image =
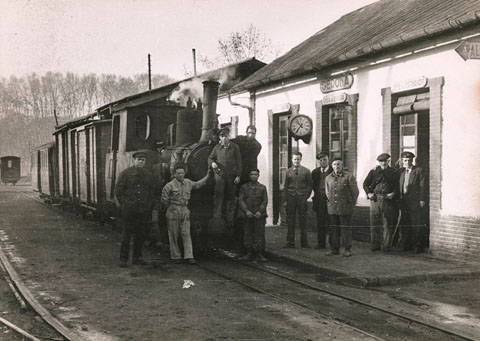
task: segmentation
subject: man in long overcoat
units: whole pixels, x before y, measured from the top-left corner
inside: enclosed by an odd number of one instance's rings
[[[326,187],[327,205],[330,222],[330,243],[331,251],[326,255],[338,255],[340,247],[340,235],[345,251],[343,255],[347,257],[351,256],[352,234],[351,220],[353,212],[353,207],[355,206],[359,193],[355,177],[343,170],[343,162],[341,158],[335,158],[332,162],[333,172],[327,176],[325,185]]]
[[[426,206],[426,181],[424,173],[421,167],[414,166],[413,163],[414,154],[410,152],[403,152],[401,155],[403,167],[404,167],[399,179],[400,193],[401,197],[400,202],[401,217],[400,228],[399,245],[402,250],[408,250],[413,246],[416,253],[422,252],[424,245],[424,237],[426,226],[422,218],[423,212]]]

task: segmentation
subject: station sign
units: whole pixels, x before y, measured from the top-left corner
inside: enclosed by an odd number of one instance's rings
[[[391,89],[393,93],[397,92],[401,92],[425,87],[427,84],[428,79],[426,77],[423,76],[410,79],[398,81],[393,83]]]
[[[468,40],[463,41],[455,50],[465,61],[469,59],[480,59],[480,38],[476,37]]]
[[[289,103],[285,103],[281,104],[278,104],[273,106],[272,111],[275,114],[286,112],[289,112],[291,109],[291,104]]]
[[[339,93],[337,94],[333,94],[325,95],[322,100],[322,105],[327,105],[339,103],[343,103],[347,101],[347,94],[345,93]]]
[[[336,77],[325,79],[321,79],[320,82],[320,88],[322,93],[327,93],[339,90],[348,89],[353,85],[354,78],[352,74],[350,73],[346,73]]]

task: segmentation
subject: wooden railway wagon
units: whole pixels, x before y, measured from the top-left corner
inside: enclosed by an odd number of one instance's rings
[[[57,186],[56,181],[57,168],[55,148],[55,142],[51,142],[40,146],[35,149],[32,154],[31,175],[32,186],[35,191],[40,192],[41,196],[50,198],[55,195]]]
[[[20,157],[12,156],[5,156],[0,158],[0,167],[1,179],[4,184],[12,183],[14,185],[20,180],[21,174]]]

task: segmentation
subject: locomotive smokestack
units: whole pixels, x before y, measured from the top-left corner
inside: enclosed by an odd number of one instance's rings
[[[216,111],[217,101],[218,95],[219,83],[215,81],[203,81],[204,88],[203,101],[203,111],[202,132],[201,136],[200,141],[207,141],[211,139],[215,127],[216,115]]]

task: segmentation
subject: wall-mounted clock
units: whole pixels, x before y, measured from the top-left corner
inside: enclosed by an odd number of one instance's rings
[[[289,122],[289,130],[293,137],[297,140],[301,139],[306,143],[308,143],[312,134],[313,126],[312,120],[309,116],[301,114],[297,114],[290,117]]]

